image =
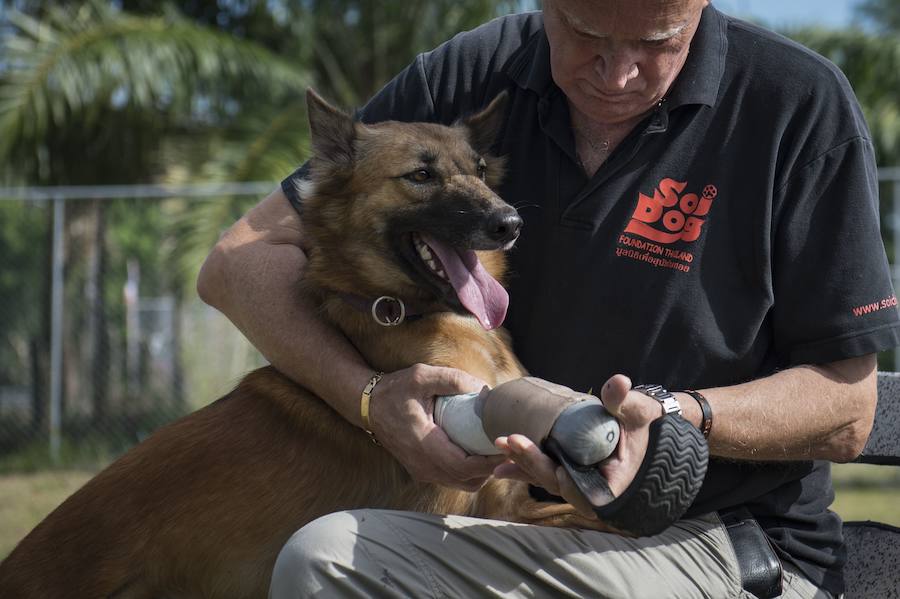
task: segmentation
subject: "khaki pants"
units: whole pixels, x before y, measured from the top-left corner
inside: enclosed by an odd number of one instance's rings
[[[454,598],[509,597],[610,597],[637,598],[752,597],[741,589],[739,569],[728,535],[716,514],[680,521],[658,536],[633,539],[592,531],[551,528],[456,516],[444,517],[408,512],[377,510],[358,510],[334,513],[314,521],[295,533],[280,553],[273,572],[270,599],[375,597]],[[784,597],[798,598],[829,597],[792,568],[785,566]]]

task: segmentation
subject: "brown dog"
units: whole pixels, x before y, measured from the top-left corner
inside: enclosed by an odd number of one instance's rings
[[[365,507],[462,514],[556,525],[590,525],[567,504],[541,504],[529,499],[524,484],[492,480],[476,494],[415,482],[390,455],[310,393],[267,366],[250,374],[231,393],[197,412],[163,428],[105,469],[54,511],[24,539],[0,566],[0,598],[38,598],[265,597],[276,555],[293,532],[316,517],[338,510]],[[311,93],[308,98],[314,153],[304,208],[304,225],[311,241],[306,290],[376,369],[390,372],[420,363],[460,368],[494,385],[525,374],[499,325],[506,309],[506,294],[496,280],[505,268],[502,250],[512,246],[521,222],[514,210],[489,189],[501,176],[501,163],[486,152],[503,112],[504,98],[498,98],[484,111],[453,127],[389,122],[371,126],[358,124]],[[377,324],[366,306],[383,295],[402,299],[409,314],[397,327]],[[383,300],[377,308],[398,308],[398,302]],[[398,315],[377,313],[384,320]]]

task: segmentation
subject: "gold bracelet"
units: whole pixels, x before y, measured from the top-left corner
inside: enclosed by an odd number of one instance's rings
[[[384,372],[376,372],[370,379],[362,392],[360,404],[360,413],[364,431],[368,434],[370,438],[377,446],[381,444],[370,429],[369,414],[371,395],[376,385],[383,378]]]

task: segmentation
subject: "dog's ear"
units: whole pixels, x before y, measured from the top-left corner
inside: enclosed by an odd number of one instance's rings
[[[308,89],[306,95],[312,145],[314,156],[338,167],[349,167],[353,160],[353,146],[356,133],[353,120],[350,116],[329,104],[312,89]]]
[[[492,146],[498,135],[503,124],[509,97],[507,92],[503,91],[494,98],[483,110],[462,120],[462,125],[468,129],[470,143],[475,150],[482,154],[489,154]]]

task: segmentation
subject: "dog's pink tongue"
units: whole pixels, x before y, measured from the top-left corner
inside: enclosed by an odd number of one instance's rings
[[[423,240],[438,256],[460,301],[479,321],[485,329],[490,330],[500,326],[505,319],[509,299],[506,290],[486,270],[480,262],[475,252],[470,250],[457,250],[427,235],[422,235]]]

